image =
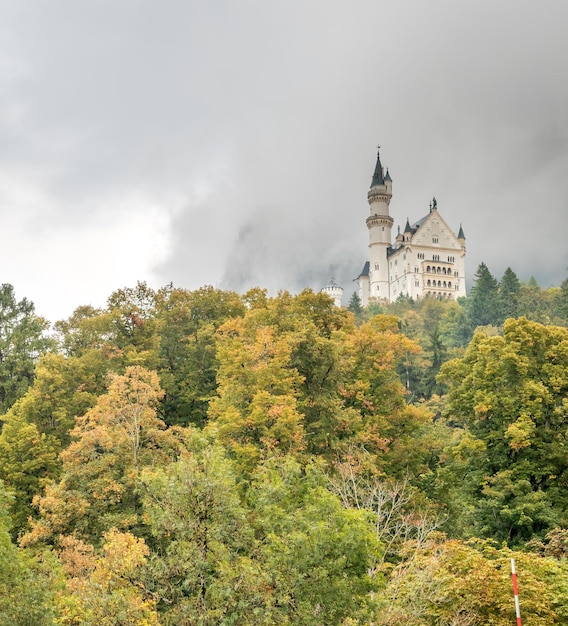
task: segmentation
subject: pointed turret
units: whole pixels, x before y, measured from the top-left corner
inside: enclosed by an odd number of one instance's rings
[[[370,214],[366,221],[369,232],[369,248],[370,270],[367,293],[367,298],[390,300],[389,283],[388,251],[391,247],[391,229],[394,221],[389,212],[389,204],[392,197],[392,179],[384,176],[379,152],[377,152],[376,166],[370,188],[367,194],[369,205]]]
[[[407,216],[407,221],[406,223],[404,232],[407,233],[412,232],[412,230],[409,221],[408,217]]]
[[[377,155],[377,160],[376,165],[371,184],[371,188],[381,185],[385,185],[385,180],[383,176],[383,171],[380,159],[380,154],[378,150]]]
[[[461,223],[460,226],[458,234],[458,239],[462,239],[465,240],[465,237]]]
[[[384,181],[387,182],[392,182],[392,179],[389,173],[389,171],[387,167],[386,173],[384,177]]]

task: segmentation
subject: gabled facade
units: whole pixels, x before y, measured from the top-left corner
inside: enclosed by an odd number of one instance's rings
[[[365,221],[369,230],[369,259],[358,278],[359,284],[359,295],[364,307],[374,301],[393,302],[402,295],[416,299],[429,296],[441,299],[455,299],[466,295],[465,284],[465,237],[461,225],[457,236],[439,213],[435,197],[426,215],[412,224],[407,220],[403,233],[399,230],[393,245],[391,238],[391,232],[394,221],[390,214],[390,201],[392,197],[392,180],[388,171],[384,171],[378,154],[377,161],[368,195],[370,214]]]

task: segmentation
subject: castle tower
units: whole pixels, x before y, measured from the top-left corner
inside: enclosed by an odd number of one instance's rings
[[[332,298],[336,307],[342,307],[343,287],[338,286],[334,278],[332,277],[329,285],[321,289],[321,292],[325,293],[331,298]]]
[[[380,155],[378,152],[376,165],[368,195],[370,214],[366,221],[369,232],[369,279],[368,298],[389,299],[389,269],[387,259],[387,253],[391,245],[391,230],[394,220],[389,214],[389,206],[392,195],[392,180],[388,172],[384,174],[380,159]]]

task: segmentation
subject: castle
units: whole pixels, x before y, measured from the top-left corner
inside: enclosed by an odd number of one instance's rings
[[[465,238],[461,224],[457,236],[440,215],[435,197],[431,203],[429,213],[411,225],[408,218],[403,233],[399,227],[394,246],[391,242],[391,231],[394,221],[388,212],[392,194],[392,180],[388,170],[384,171],[378,153],[376,165],[368,195],[370,214],[365,221],[369,230],[369,258],[358,277],[360,299],[363,307],[372,302],[393,302],[402,295],[417,299],[428,296],[444,299],[455,299],[466,295],[465,282]]]

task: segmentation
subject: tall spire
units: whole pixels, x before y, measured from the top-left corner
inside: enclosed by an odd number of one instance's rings
[[[465,237],[461,223],[460,226],[458,234],[458,239],[464,239],[465,241]]]
[[[371,184],[371,188],[380,185],[384,185],[385,183],[383,175],[383,171],[380,159],[380,154],[379,152],[380,146],[378,146],[377,159],[376,165]]]

